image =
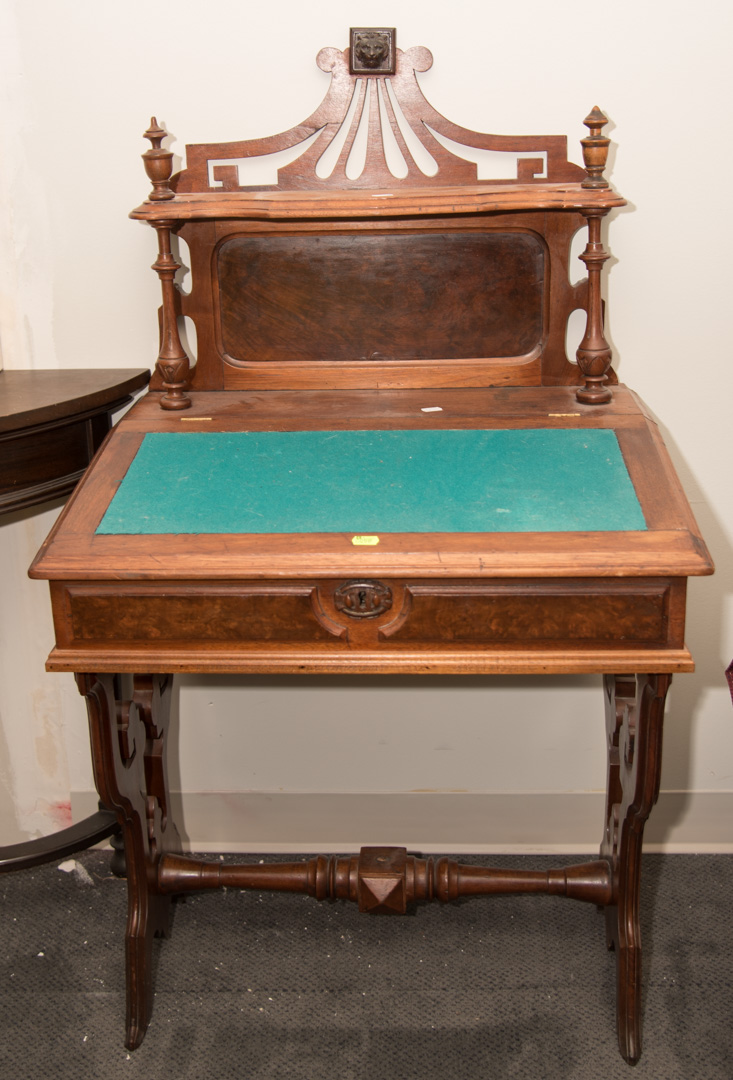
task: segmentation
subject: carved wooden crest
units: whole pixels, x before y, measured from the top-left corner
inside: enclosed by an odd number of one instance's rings
[[[566,136],[503,136],[478,133],[449,122],[429,104],[422,92],[416,75],[431,68],[434,59],[428,48],[416,47],[403,51],[395,47],[395,29],[353,28],[348,49],[322,48],[316,64],[333,77],[327,95],[316,111],[299,125],[269,138],[222,144],[200,144],[186,147],[187,168],[171,184],[177,193],[241,190],[254,187],[260,190],[372,188],[470,184],[480,182],[476,161],[466,159],[466,151],[489,151],[503,160],[504,178],[485,181],[493,183],[577,182],[587,175],[581,167],[568,162]],[[294,159],[277,170],[277,184],[247,184],[243,173],[247,159],[275,154],[292,150]],[[515,171],[507,175],[507,165]]]

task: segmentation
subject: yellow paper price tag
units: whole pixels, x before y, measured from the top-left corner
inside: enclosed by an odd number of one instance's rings
[[[357,535],[352,537],[352,545],[357,546],[376,546],[379,542],[379,537],[375,535]]]

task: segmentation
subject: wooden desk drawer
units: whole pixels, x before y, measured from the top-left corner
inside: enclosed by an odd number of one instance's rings
[[[53,587],[58,646],[65,648],[86,644],[94,647],[165,644],[174,647],[234,648],[300,646],[321,651],[355,648],[394,651],[419,647],[452,649],[469,646],[529,650],[566,645],[570,647],[682,646],[685,592],[684,580],[627,579],[523,580],[495,581],[376,581],[367,578],[344,581],[185,583],[57,583]]]

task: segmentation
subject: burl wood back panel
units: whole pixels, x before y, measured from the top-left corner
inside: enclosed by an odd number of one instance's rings
[[[539,237],[527,232],[499,232],[468,235],[441,232],[427,234],[236,237],[223,242],[217,254],[218,315],[224,354],[228,363],[331,360],[340,361],[459,359],[477,357],[530,358],[538,354],[543,336],[545,289],[544,274],[545,248]]]
[[[182,298],[181,311],[194,319],[199,357],[193,378],[194,389],[376,388],[572,384],[578,381],[577,366],[566,359],[566,323],[572,311],[585,306],[588,283],[569,284],[568,261],[571,239],[583,220],[578,213],[529,213],[499,214],[463,221],[390,221],[387,228],[372,222],[288,223],[189,222],[179,230],[190,248],[193,290]]]

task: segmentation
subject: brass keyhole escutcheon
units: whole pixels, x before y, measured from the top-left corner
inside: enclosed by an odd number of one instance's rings
[[[336,609],[354,618],[371,618],[377,616],[392,608],[392,592],[390,588],[379,581],[369,580],[353,580],[345,583],[337,588],[334,594],[334,605]]]

